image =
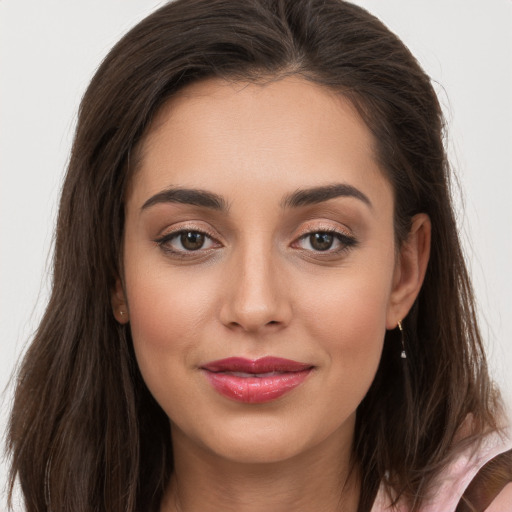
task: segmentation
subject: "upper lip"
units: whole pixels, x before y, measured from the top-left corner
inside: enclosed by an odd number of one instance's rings
[[[212,372],[239,372],[257,374],[275,372],[297,372],[311,369],[313,365],[283,358],[269,356],[253,360],[240,357],[231,357],[213,361],[201,366],[201,368]]]

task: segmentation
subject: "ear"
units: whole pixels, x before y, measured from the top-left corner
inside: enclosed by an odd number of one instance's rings
[[[111,302],[115,319],[121,324],[126,324],[129,320],[129,312],[127,303],[125,293],[121,279],[117,277],[116,283],[111,295]]]
[[[388,307],[386,329],[394,329],[397,325],[398,321],[402,321],[407,315],[419,293],[424,279],[430,255],[431,233],[431,221],[427,214],[421,213],[413,217],[410,231],[407,238],[402,244],[397,258],[393,278],[393,286]]]

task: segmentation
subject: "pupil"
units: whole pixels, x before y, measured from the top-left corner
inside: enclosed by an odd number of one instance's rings
[[[324,251],[330,249],[333,243],[334,236],[329,233],[315,233],[310,236],[310,240],[311,246],[315,249],[319,251]]]
[[[204,236],[202,233],[194,232],[181,233],[180,240],[184,248],[188,250],[198,250],[203,246],[204,242]]]

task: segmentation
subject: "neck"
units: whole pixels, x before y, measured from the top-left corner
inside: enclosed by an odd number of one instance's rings
[[[359,473],[356,467],[350,472],[351,443],[336,441],[337,446],[333,446],[333,439],[328,439],[314,449],[283,461],[269,463],[247,464],[224,459],[180,438],[180,433],[173,432],[175,463],[174,471],[161,507],[161,512],[236,512],[260,512],[266,510],[274,512],[309,512],[313,510],[320,512],[356,512],[359,498]]]

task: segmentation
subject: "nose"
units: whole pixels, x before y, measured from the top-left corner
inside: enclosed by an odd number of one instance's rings
[[[237,329],[247,332],[259,333],[278,330],[288,325],[292,316],[292,308],[288,292],[289,288],[271,250],[260,250],[256,252],[249,250],[237,256],[231,264],[224,285],[224,296],[220,311],[221,322],[230,329]]]

